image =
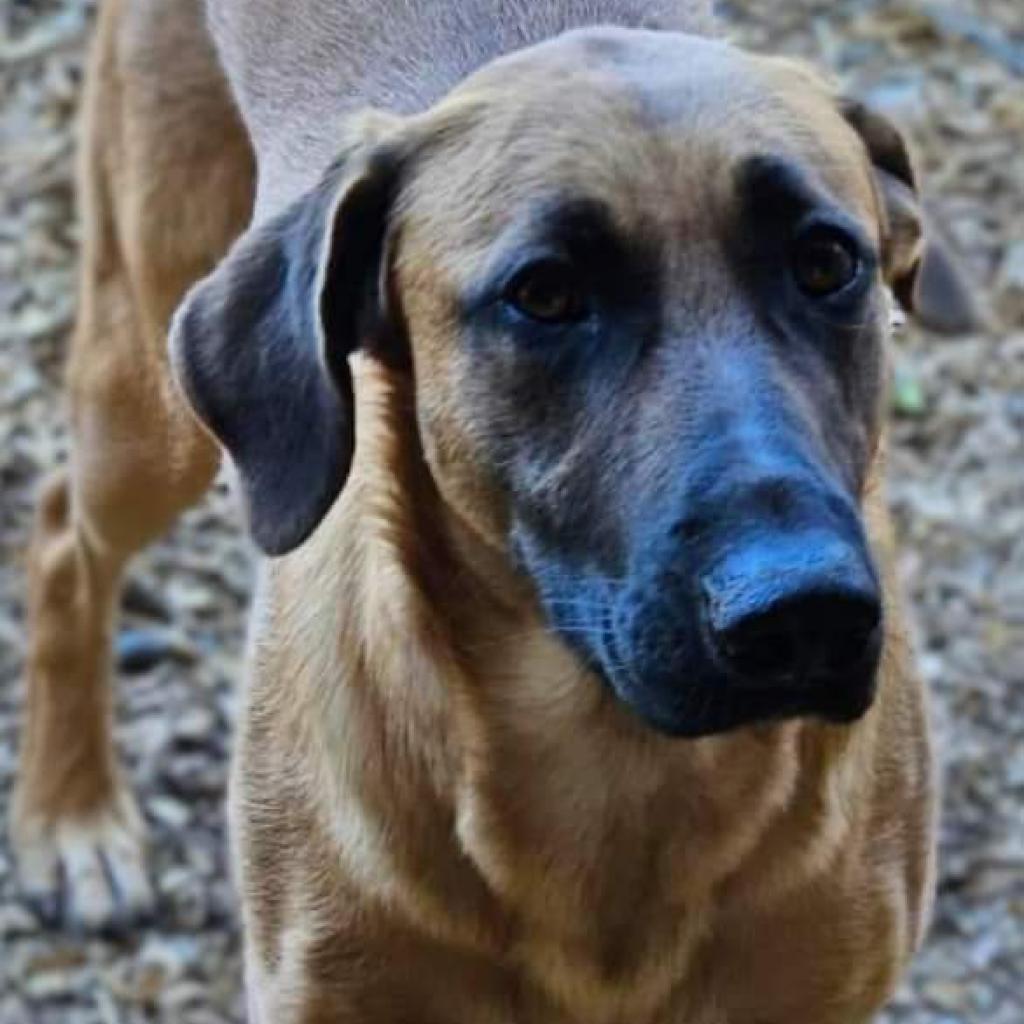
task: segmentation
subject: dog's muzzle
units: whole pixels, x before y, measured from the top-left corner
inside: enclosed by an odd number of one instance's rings
[[[850,722],[866,712],[873,698],[884,629],[881,592],[857,511],[838,489],[811,474],[800,472],[768,479],[724,481],[703,498],[688,503],[690,510],[632,565],[626,586],[607,587],[601,599],[609,611],[602,626],[590,631],[586,654],[621,700],[656,729],[675,735],[696,736],[719,732],[753,722],[807,715],[837,722]]]

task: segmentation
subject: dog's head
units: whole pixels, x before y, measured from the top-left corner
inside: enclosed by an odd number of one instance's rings
[[[345,483],[355,440],[349,355],[361,348],[413,377],[420,444],[440,493],[451,510],[531,576],[549,623],[636,713],[662,731],[690,736],[797,713],[850,721],[870,704],[881,643],[881,596],[862,521],[862,500],[879,440],[889,286],[910,313],[939,328],[967,327],[971,305],[949,262],[922,230],[915,175],[898,132],[797,64],[747,55],[725,43],[681,35],[603,29],[573,33],[491,64],[424,116],[356,121],[343,155],[313,192],[242,238],[216,271],[191,292],[174,322],[174,361],[194,408],[237,463],[256,540],[271,555],[294,548],[314,529]]]

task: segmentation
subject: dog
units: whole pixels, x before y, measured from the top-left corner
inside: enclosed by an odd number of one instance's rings
[[[882,487],[889,293],[926,326],[961,331],[975,319],[969,289],[924,220],[917,177],[900,132],[801,63],[743,52],[716,35],[709,4],[644,0],[424,3],[239,0],[105,0],[90,70],[82,163],[84,234],[81,307],[67,369],[74,439],[70,468],[45,488],[30,552],[30,683],[13,833],[27,890],[60,902],[64,920],[93,927],[149,908],[140,818],[111,750],[108,648],[122,566],[208,488],[223,449],[231,458],[251,535],[265,554],[252,616],[248,679],[229,796],[233,857],[243,910],[250,1019],[259,1022],[506,1022],[620,1024],[846,1024],[868,1021],[892,991],[926,927],[934,875],[935,787],[925,694],[912,668]]]

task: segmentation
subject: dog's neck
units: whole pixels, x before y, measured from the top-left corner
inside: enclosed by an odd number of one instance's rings
[[[414,439],[408,397],[397,394],[387,371],[364,359],[357,375],[358,453],[345,494],[310,542],[272,568],[263,600],[274,604],[275,633],[263,649],[280,662],[263,666],[258,635],[253,698],[262,709],[291,720],[311,776],[323,781],[313,793],[347,875],[386,901],[410,926],[477,953],[507,960],[510,949],[539,987],[589,1020],[640,1019],[666,998],[707,934],[710,908],[730,886],[746,901],[785,892],[797,858],[823,865],[844,836],[845,818],[828,815],[824,791],[843,782],[831,766],[852,757],[848,744],[870,743],[871,727],[851,733],[791,722],[693,742],[659,738],[636,722],[545,628],[525,586],[496,564],[493,551],[452,522],[431,488]],[[790,838],[773,861],[772,834],[784,828]],[[757,854],[756,891],[744,870]],[[284,608],[279,594],[303,595]]]
[[[437,0],[408,0],[400,5],[380,0],[326,3],[321,0],[251,0],[246,4],[207,0],[212,33],[256,150],[259,173],[257,216],[268,216],[311,186],[336,154],[341,121],[356,109],[373,107],[405,114],[423,110],[488,61],[574,28],[603,24],[664,29],[703,34],[713,30],[712,0],[462,0],[442,3]]]

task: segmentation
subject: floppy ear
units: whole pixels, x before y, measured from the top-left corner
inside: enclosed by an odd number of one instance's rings
[[[901,134],[891,122],[856,100],[844,99],[840,103],[843,114],[862,139],[875,170],[875,175],[886,216],[883,254],[887,279],[902,307],[924,326],[940,333],[953,334],[979,329],[985,326],[986,319],[973,287],[960,267],[951,246],[923,208],[916,174],[905,142]]]
[[[317,526],[346,482],[354,446],[352,379],[346,358],[358,347],[374,343],[384,327],[382,257],[390,201],[397,177],[396,148],[357,144],[329,169],[319,184],[282,213],[244,233],[215,270],[190,291],[174,317],[169,341],[178,380],[197,415],[230,455],[239,473],[250,529],[261,550],[272,555],[285,553],[300,544]]]

